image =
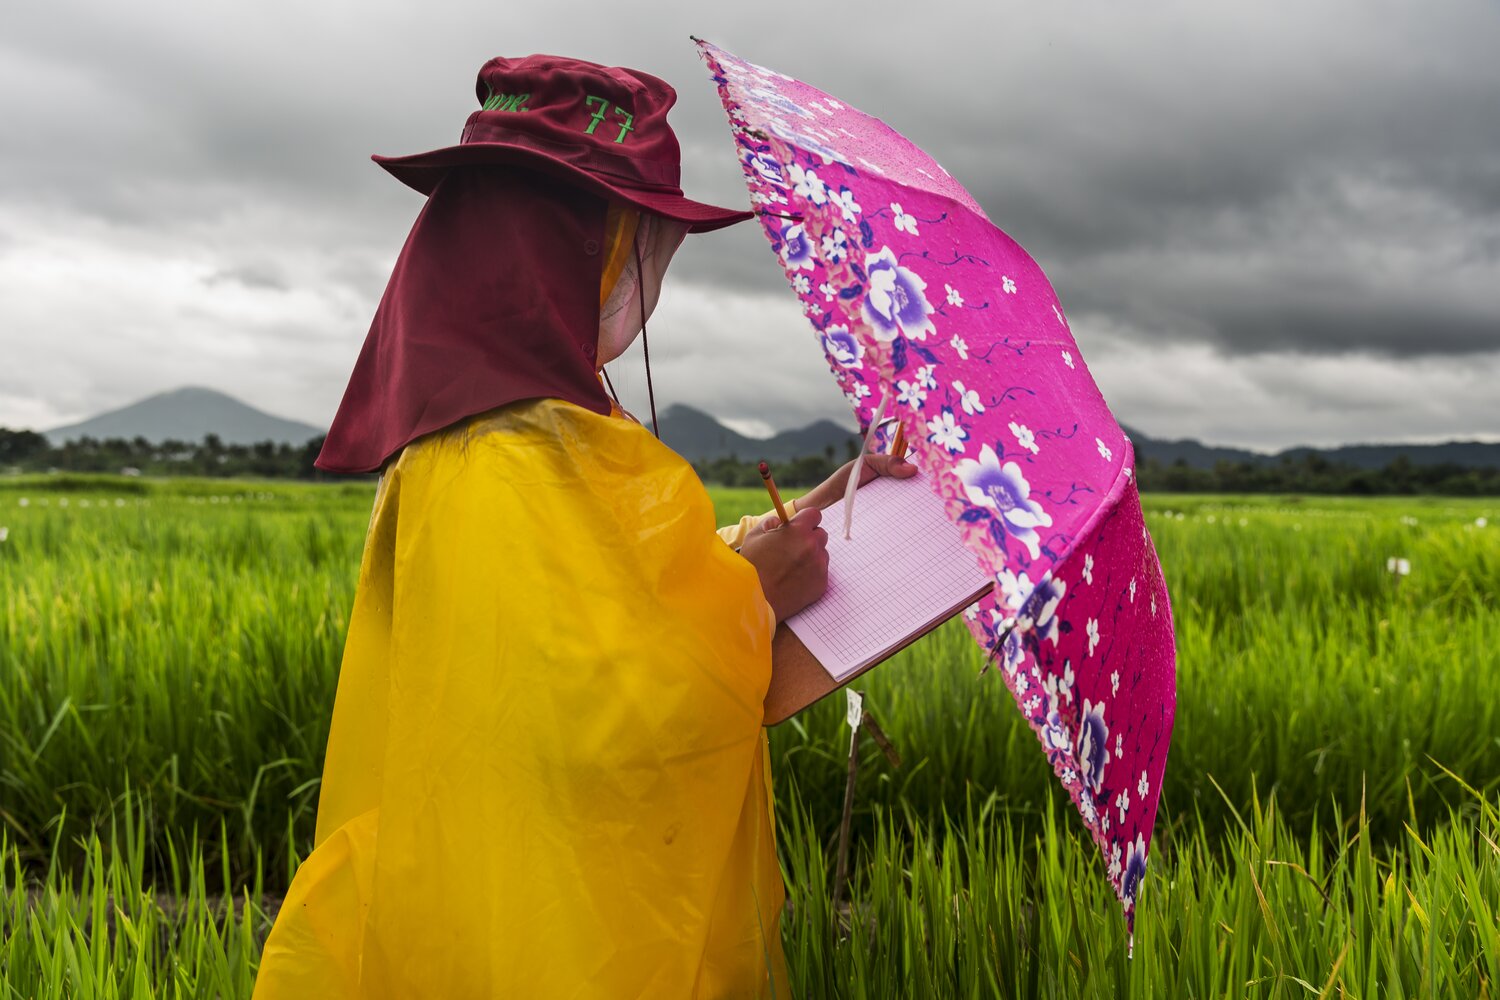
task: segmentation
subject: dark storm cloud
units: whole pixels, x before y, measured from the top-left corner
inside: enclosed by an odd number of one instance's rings
[[[281,345],[290,328],[324,368],[288,393],[267,375],[261,399],[309,420],[331,406],[420,199],[367,161],[368,154],[413,152],[453,142],[473,104],[473,73],[487,56],[547,50],[640,67],[671,80],[681,95],[672,119],[684,146],[684,187],[702,199],[742,205],[746,196],[718,100],[686,36],[691,31],[880,115],[937,157],[1044,267],[1068,306],[1084,350],[1119,359],[1131,349],[1170,347],[1202,377],[1234,381],[1236,358],[1253,371],[1276,370],[1282,355],[1332,360],[1358,351],[1363,372],[1400,374],[1413,359],[1484,359],[1500,347],[1500,61],[1493,58],[1500,8],[1479,0],[1425,6],[1347,1],[1294,8],[1168,2],[1078,9],[933,2],[917,21],[891,7],[852,12],[795,5],[634,4],[628,16],[603,0],[536,5],[368,3],[126,6],[62,1],[10,9],[0,41],[0,213],[0,267],[49,246],[60,260],[84,247],[98,260],[88,279],[148,310],[142,285],[168,261],[191,276],[160,294],[211,293],[200,303],[159,302],[152,315],[254,316],[246,330]],[[754,225],[691,240],[672,271],[685,297],[663,317],[694,344],[662,337],[661,355],[707,403],[741,391],[711,360],[743,348],[741,325],[768,339],[798,319],[773,254]],[[126,381],[123,365],[84,375],[36,354],[37,396],[119,402],[165,387]],[[76,347],[72,367],[88,366],[99,317],[40,301],[0,306],[0,320]],[[785,414],[832,412],[820,361],[812,354],[805,371],[765,404]],[[39,287],[20,271],[0,275],[0,288]],[[1318,388],[1306,385],[1301,406],[1319,409]],[[805,328],[775,342],[805,349]],[[253,378],[258,366],[239,364],[235,378]],[[183,377],[206,378],[183,357]],[[1122,414],[1149,427],[1150,414]]]

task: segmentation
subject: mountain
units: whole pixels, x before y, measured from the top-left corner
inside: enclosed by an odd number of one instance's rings
[[[667,409],[659,421],[662,441],[690,461],[707,461],[732,456],[747,461],[783,461],[805,456],[825,454],[827,448],[832,447],[835,458],[841,460],[850,454],[849,447],[857,448],[859,439],[854,432],[828,420],[821,420],[803,428],[781,432],[768,439],[750,438],[722,425],[710,415],[686,405],[676,404]]]
[[[1210,469],[1220,461],[1258,465],[1286,461],[1301,462],[1312,452],[1334,463],[1350,464],[1363,469],[1380,469],[1402,456],[1416,466],[1450,464],[1478,468],[1500,468],[1500,444],[1473,442],[1452,442],[1434,444],[1351,445],[1325,449],[1298,447],[1271,454],[1238,448],[1207,445],[1193,439],[1156,439],[1128,427],[1123,428],[1134,444],[1138,462],[1152,459],[1170,467],[1179,460],[1194,468]],[[836,460],[852,454],[847,449],[858,446],[858,436],[830,420],[823,420],[799,429],[784,431],[768,439],[751,438],[729,429],[705,412],[680,404],[670,407],[661,418],[661,440],[692,462],[733,456],[748,462],[762,459],[780,461],[823,453],[832,445]]]
[[[1134,444],[1138,461],[1153,459],[1168,467],[1180,460],[1193,468],[1211,469],[1220,461],[1255,465],[1278,464],[1284,461],[1301,463],[1310,455],[1318,455],[1331,463],[1351,465],[1364,470],[1380,470],[1403,456],[1415,467],[1448,464],[1471,468],[1500,468],[1500,444],[1477,442],[1449,442],[1434,444],[1366,444],[1339,446],[1330,448],[1294,447],[1274,453],[1265,453],[1236,448],[1205,445],[1194,439],[1156,440],[1126,426],[1125,431]]]
[[[185,387],[152,396],[121,408],[103,413],[81,422],[45,431],[44,435],[54,446],[83,437],[99,439],[142,437],[154,443],[169,440],[199,442],[207,434],[216,434],[225,444],[252,444],[268,440],[299,445],[323,434],[324,430],[310,425],[273,416],[218,391],[197,387]]]

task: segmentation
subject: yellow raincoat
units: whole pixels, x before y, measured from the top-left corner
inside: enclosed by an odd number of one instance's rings
[[[778,927],[784,898],[774,845],[768,747],[761,724],[775,622],[752,566],[715,536],[711,502],[690,466],[636,423],[555,400],[533,400],[492,411],[410,443],[380,479],[334,708],[313,851],[298,871],[264,950],[255,995],[260,1000],[323,998],[783,997],[789,995]]]

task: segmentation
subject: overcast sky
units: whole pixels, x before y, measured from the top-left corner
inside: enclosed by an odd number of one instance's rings
[[[473,76],[488,56],[551,52],[644,69],[674,84],[688,194],[735,205],[747,200],[729,134],[689,33],[810,83],[888,122],[934,155],[1041,264],[1062,298],[1083,353],[1119,419],[1150,434],[1256,447],[1458,437],[1500,440],[1500,11],[1496,2],[1145,3],[840,5],[454,2],[48,3],[8,6],[0,30],[0,426],[52,427],[183,384],[213,386],[276,414],[327,425],[420,198],[368,161],[369,153],[410,153],[454,142],[474,103]],[[762,432],[848,413],[772,253],[756,227],[691,238],[675,262],[650,332],[658,406],[685,402]],[[628,357],[612,369],[629,406],[643,408],[642,378]]]

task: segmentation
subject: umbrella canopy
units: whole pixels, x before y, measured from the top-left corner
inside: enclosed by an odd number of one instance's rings
[[[864,428],[884,402],[901,422],[918,463],[981,566],[996,579],[995,592],[964,612],[970,630],[989,654],[1099,848],[1131,929],[1155,817],[1175,709],[1175,657],[1169,600],[1132,477],[1134,451],[1088,372],[1057,296],[1035,261],[989,219],[970,194],[927,154],[884,123],[792,78],[752,64],[699,40],[728,116],[753,202],[830,366]]]

